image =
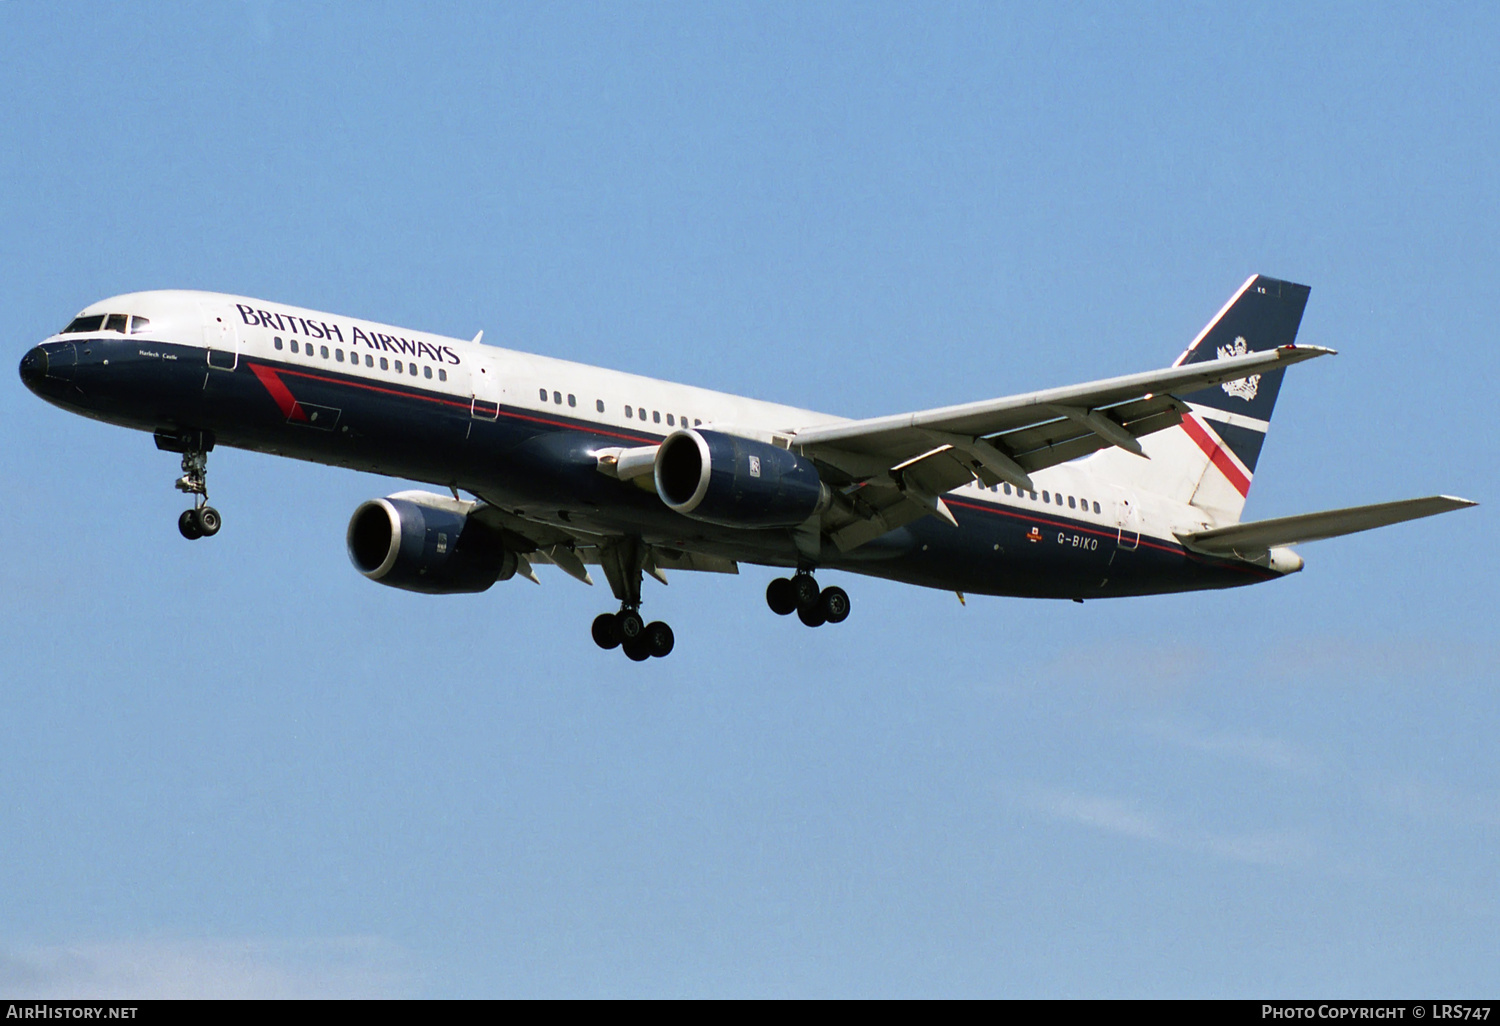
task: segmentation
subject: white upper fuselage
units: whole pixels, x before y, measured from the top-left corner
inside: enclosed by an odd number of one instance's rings
[[[119,295],[91,305],[79,314],[127,314],[149,318],[151,337],[187,345],[233,350],[238,357],[304,364],[381,381],[417,384],[464,402],[488,402],[533,412],[540,420],[552,415],[580,418],[625,432],[663,437],[679,427],[704,426],[766,442],[811,426],[841,423],[847,418],[629,373],[361,319],[235,295],[189,290],[162,290]],[[947,493],[955,500],[1033,510],[1043,501],[1061,506],[1069,518],[1137,531],[1148,537],[1171,539],[1173,531],[1198,530],[1211,525],[1201,509],[1116,485],[1090,473],[1091,457],[1036,472],[1037,500],[1001,485],[986,489],[976,482]]]

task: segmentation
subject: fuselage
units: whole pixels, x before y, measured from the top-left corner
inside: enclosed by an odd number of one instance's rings
[[[599,474],[596,454],[603,449],[654,445],[681,427],[703,427],[775,444],[801,429],[838,422],[843,418],[695,387],[337,315],[218,293],[158,290],[115,297],[87,307],[64,332],[45,339],[22,358],[21,375],[31,390],[65,410],[150,433],[203,432],[217,446],[258,451],[466,491],[528,521],[586,533],[640,537],[647,544],[762,565],[792,567],[807,561],[788,530],[727,528],[673,512],[651,488]],[[1098,476],[1087,458],[1037,472],[1035,493],[975,483],[943,496],[958,526],[929,516],[845,553],[824,542],[816,565],[965,593],[1082,599],[1235,586],[1280,576],[1276,569],[1187,551],[1173,533],[1209,526],[1200,509],[1148,493],[1133,492]]]

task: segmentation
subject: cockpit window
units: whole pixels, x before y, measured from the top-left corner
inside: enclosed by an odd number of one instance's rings
[[[77,317],[63,330],[62,334],[91,332],[100,330],[105,320],[105,315],[87,315]]]
[[[64,328],[61,334],[70,334],[96,332],[101,330],[123,333],[139,333],[149,330],[150,320],[144,317],[121,314],[109,314],[105,315],[86,315],[77,317]]]

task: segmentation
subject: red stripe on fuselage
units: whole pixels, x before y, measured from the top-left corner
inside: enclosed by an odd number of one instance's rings
[[[284,416],[292,420],[306,420],[307,418],[290,391],[271,368],[251,362],[250,368],[277,404]]]
[[[331,384],[340,385],[400,398],[406,398],[468,410],[472,410],[472,403],[414,391],[377,386],[353,378],[328,376],[282,367],[279,374]],[[598,427],[589,422],[583,422],[587,427],[580,427],[578,422],[570,422],[519,413],[501,406],[497,414],[506,418],[574,430],[584,430],[591,434],[643,444],[657,444],[662,438],[623,433]],[[277,394],[276,387],[295,404],[295,399],[280,380],[278,372],[260,364],[249,362],[251,368],[281,405],[282,400]],[[306,419],[298,406],[296,419]]]
[[[1028,523],[1093,535],[1106,539],[1118,539],[1119,530],[1111,531],[1106,527],[1102,528],[1032,513],[1025,507],[1011,507],[962,501],[945,495],[944,500],[949,507],[959,507]],[[1138,534],[1138,546],[1202,561],[1204,558],[1180,545],[1172,545],[1156,541],[1143,534]],[[1222,567],[1243,572],[1266,579],[1272,579],[1276,575],[1267,573],[1254,566],[1230,561],[1208,560]],[[1133,546],[1121,549],[1127,552],[1135,550]]]
[[[1181,421],[1182,427],[1193,441],[1199,446],[1242,496],[1247,496],[1251,480],[1239,468],[1228,453],[1198,420],[1193,414],[1187,414]]]

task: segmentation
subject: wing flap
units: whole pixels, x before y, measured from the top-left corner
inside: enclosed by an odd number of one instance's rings
[[[1439,495],[1244,523],[1198,532],[1180,533],[1176,536],[1189,548],[1209,555],[1245,558],[1261,555],[1274,547],[1291,545],[1354,533],[1477,505],[1473,501],[1451,496]]]

